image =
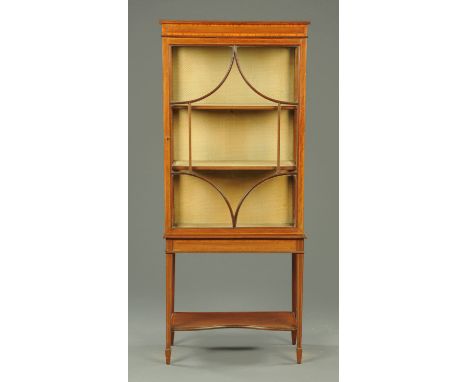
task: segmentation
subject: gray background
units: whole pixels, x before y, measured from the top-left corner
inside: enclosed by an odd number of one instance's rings
[[[283,0],[239,0],[225,1],[203,0],[130,0],[129,5],[129,381],[170,381],[193,380],[216,381],[253,380],[282,381],[286,379],[324,381],[338,381],[338,0],[287,1]],[[310,20],[308,52],[306,159],[305,174],[305,229],[308,236],[305,247],[303,365],[295,364],[295,348],[291,346],[289,332],[255,331],[238,329],[176,333],[171,366],[164,365],[165,317],[165,270],[163,232],[163,130],[162,126],[161,45],[159,19],[278,20]],[[290,256],[278,254],[268,256],[243,254],[225,255],[205,254],[189,255],[179,254],[176,260],[176,310],[290,310]]]

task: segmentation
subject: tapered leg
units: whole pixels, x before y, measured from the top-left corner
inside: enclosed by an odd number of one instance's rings
[[[296,253],[296,262],[295,266],[296,270],[296,310],[297,332],[296,344],[297,348],[296,352],[297,354],[297,362],[299,365],[302,361],[302,316],[303,294],[303,275],[304,253]]]
[[[173,310],[173,283],[174,263],[175,253],[166,253],[166,343],[165,352],[166,364],[170,364],[171,355],[172,332],[171,327],[171,321]]]
[[[174,313],[175,306],[174,302],[175,290],[175,253],[173,254],[172,269],[172,291],[171,297],[172,299],[171,304],[172,310],[171,308],[171,313]],[[174,330],[171,330],[171,345],[175,344],[174,343],[174,337],[175,333]]]
[[[292,311],[297,317],[296,304],[296,281],[297,283],[296,276],[296,254],[292,252]],[[297,332],[298,331],[295,330],[291,331],[292,345],[296,345],[296,338]]]

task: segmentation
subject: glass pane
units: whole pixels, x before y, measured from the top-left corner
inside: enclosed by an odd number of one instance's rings
[[[230,47],[174,47],[172,58],[173,66],[172,101],[183,101],[193,99],[204,95],[216,87],[225,75],[229,66],[231,60],[232,50]]]
[[[232,221],[228,206],[216,189],[203,180],[187,175],[175,175],[174,180],[174,226],[182,228],[191,227],[232,227]],[[244,202],[239,211],[237,227],[262,227],[278,226],[289,227],[294,225],[293,218],[293,206],[294,182],[292,176],[280,176],[268,180],[253,189]],[[230,202],[233,211],[235,211],[240,200],[253,186],[269,174],[262,171],[200,171],[199,174],[209,180],[219,188]]]
[[[202,100],[193,102],[191,110],[191,145],[189,145],[189,113],[187,105],[172,105],[172,151],[174,211],[173,221],[174,227],[232,227],[235,219],[237,227],[294,227],[295,178],[287,174],[264,180],[275,173],[278,155],[278,119],[277,102],[296,102],[295,75],[296,49],[287,47],[236,47],[237,63],[233,58],[233,47],[190,47],[173,47],[172,102],[185,103],[206,95],[221,85],[216,91]],[[280,171],[295,170],[295,123],[296,111],[294,105],[282,105],[280,116]],[[230,214],[228,202],[234,214],[241,200],[244,200],[236,219]],[[177,174],[177,171],[186,171],[190,174]],[[189,167],[190,151],[192,168]],[[262,97],[259,92],[270,99]]]
[[[220,83],[229,69],[232,53],[232,47],[173,47],[173,70],[172,101],[186,101],[200,97],[210,92]],[[237,47],[237,57],[243,73],[251,85],[266,96],[283,101],[294,102],[295,98],[294,70],[295,66],[295,48],[281,47]],[[199,104],[272,104],[272,102],[256,94],[245,82],[240,75],[237,65],[234,63],[231,71],[223,85],[213,94],[199,102]]]
[[[237,50],[237,56],[243,73],[249,82],[259,91],[265,95],[278,100],[290,102],[295,102],[295,86],[294,82],[295,64],[295,48],[281,47],[239,47]]]

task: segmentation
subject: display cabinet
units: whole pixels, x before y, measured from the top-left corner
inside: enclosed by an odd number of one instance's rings
[[[166,363],[170,363],[175,331],[227,328],[245,328],[290,331],[296,348],[297,362],[302,363],[302,290],[304,251],[303,208],[304,192],[304,150],[307,22],[262,22],[162,21],[164,141],[165,229],[166,252]],[[290,311],[261,312],[178,312],[174,310],[175,260],[177,253],[206,253],[282,253],[292,255],[292,302]]]

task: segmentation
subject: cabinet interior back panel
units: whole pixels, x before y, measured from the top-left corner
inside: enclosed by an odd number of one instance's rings
[[[209,111],[193,110],[191,114],[192,144],[192,161],[275,161],[277,157],[277,111]],[[173,117],[173,130],[174,142],[173,161],[188,161],[189,155],[188,113],[186,109],[174,110]],[[280,120],[280,160],[285,161],[294,161],[294,154],[293,130],[294,124],[294,110],[282,110]]]

